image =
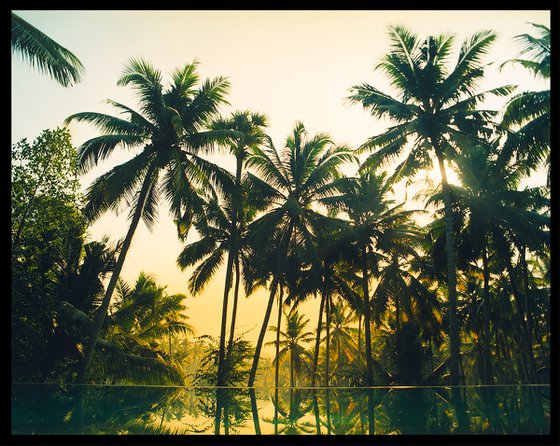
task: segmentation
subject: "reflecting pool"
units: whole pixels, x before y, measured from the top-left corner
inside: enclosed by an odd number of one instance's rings
[[[439,387],[312,388],[229,388],[144,386],[12,384],[12,434],[74,434],[95,435],[99,434],[148,435],[246,434],[251,435],[282,434],[325,435],[446,435],[453,434],[542,435],[550,433],[550,387],[546,385]]]

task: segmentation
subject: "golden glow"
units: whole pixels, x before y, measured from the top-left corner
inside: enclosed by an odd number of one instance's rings
[[[84,111],[98,111],[113,114],[115,110],[101,101],[109,98],[134,107],[134,94],[128,89],[115,86],[125,61],[132,57],[143,57],[166,74],[175,68],[198,58],[201,77],[228,76],[231,82],[230,108],[222,111],[247,109],[268,114],[271,122],[270,134],[279,149],[296,120],[302,120],[311,135],[322,130],[330,133],[335,141],[357,147],[368,137],[381,132],[388,123],[374,120],[358,106],[352,106],[344,100],[351,85],[367,82],[387,91],[389,87],[382,73],[374,73],[373,68],[382,56],[390,50],[387,26],[401,24],[420,35],[446,33],[456,34],[456,48],[464,38],[479,30],[492,29],[500,35],[487,59],[496,63],[489,68],[485,88],[511,83],[520,84],[519,91],[544,88],[542,82],[536,81],[524,70],[510,65],[498,70],[502,62],[517,55],[519,48],[513,41],[513,36],[530,30],[528,22],[551,24],[549,11],[176,11],[44,11],[14,11],[79,56],[87,70],[84,81],[72,88],[64,88],[34,70],[14,56],[12,67],[12,132],[13,142],[25,137],[32,139],[44,129],[58,127],[69,114]],[[142,225],[138,229],[124,267],[124,280],[134,281],[141,270],[149,273],[171,293],[185,293],[189,271],[181,272],[175,262],[181,247],[166,209],[162,205],[157,229],[151,234]],[[218,335],[223,291],[223,271],[219,272],[201,296],[186,300],[190,322],[200,334]],[[247,300],[241,298],[238,320],[239,332],[249,330],[248,339],[256,340],[267,300],[267,291],[260,290]],[[98,239],[107,232],[113,240],[124,237],[128,225],[126,209],[120,216],[106,215],[90,228],[91,239]],[[128,159],[130,153],[122,152],[81,178],[84,189],[97,176],[111,166]],[[74,145],[78,145],[95,135],[95,130],[85,125],[71,124]],[[315,328],[318,301],[311,300],[302,307],[311,319],[310,327]],[[438,169],[428,174],[435,182],[439,181]],[[487,105],[492,109],[501,106],[498,101]],[[450,182],[456,181],[450,168],[448,174]]]

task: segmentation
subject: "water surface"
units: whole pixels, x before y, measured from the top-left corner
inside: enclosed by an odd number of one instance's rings
[[[550,387],[546,385],[443,387],[312,388],[254,388],[230,388],[143,386],[12,384],[12,434],[63,434],[96,435],[100,434],[139,435],[261,434],[292,435],[444,435],[457,434],[538,435],[550,433]]]

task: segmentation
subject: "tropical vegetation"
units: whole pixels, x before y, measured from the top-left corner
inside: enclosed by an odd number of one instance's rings
[[[389,92],[367,82],[349,87],[347,100],[369,112],[374,119],[387,119],[390,125],[355,148],[335,142],[327,132],[312,133],[298,120],[279,149],[267,132],[268,116],[247,110],[224,115],[230,84],[226,77],[200,80],[197,60],[171,72],[168,84],[159,70],[142,58],[129,59],[117,83],[136,93],[136,107],[107,100],[120,116],[91,112],[75,112],[65,121],[90,123],[100,134],[74,148],[68,129],[45,130],[32,144],[25,139],[12,146],[11,217],[12,381],[22,383],[201,386],[219,390],[198,390],[191,408],[171,393],[153,394],[152,421],[162,430],[165,422],[181,420],[185,411],[215,417],[215,432],[234,433],[256,408],[255,395],[235,394],[225,388],[271,386],[275,430],[284,433],[427,433],[438,430],[412,412],[430,408],[429,398],[442,398],[456,413],[434,406],[434,417],[447,431],[458,432],[471,422],[463,407],[465,396],[455,390],[449,395],[372,391],[373,386],[549,383],[551,358],[550,90],[516,93],[512,84],[481,90],[495,33],[479,30],[456,47],[452,35],[420,36],[401,26],[389,28],[390,49],[375,69],[389,81]],[[141,222],[150,230],[157,224],[159,204],[164,201],[183,247],[175,262],[190,275],[184,293],[169,294],[150,272],[140,273],[132,284],[123,279],[124,264]],[[65,86],[78,81],[82,68],[76,57],[12,13],[12,48]],[[187,303],[191,295],[201,295],[225,267],[219,336],[215,339],[189,323]],[[532,23],[536,36],[522,33],[519,58],[504,63],[519,64],[539,78],[550,79],[550,28]],[[128,210],[128,230],[122,240],[89,240],[88,227],[105,213]],[[249,305],[265,289],[266,308],[253,344],[236,324],[239,305]],[[132,155],[95,179],[83,194],[79,192],[79,177],[113,156],[121,148]],[[219,166],[205,156],[218,150],[235,158],[235,172]],[[335,390],[313,394],[315,387],[367,388],[360,398]],[[481,392],[470,399],[485,409],[492,406],[493,392]],[[526,183],[539,168],[547,170],[547,183],[531,187]],[[421,181],[419,173],[434,169],[440,174],[439,185]],[[503,109],[489,110],[484,101],[493,96],[505,99]],[[497,433],[508,420],[493,412],[488,416]],[[315,305],[316,326],[301,308],[303,303]],[[402,196],[403,187],[416,189],[414,201]],[[469,430],[487,432],[484,423]],[[132,433],[140,428],[134,422],[126,428]],[[265,343],[267,332],[276,338]]]

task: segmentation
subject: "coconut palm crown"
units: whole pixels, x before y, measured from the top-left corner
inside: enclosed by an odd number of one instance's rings
[[[446,223],[449,317],[449,330],[451,357],[450,366],[453,385],[459,382],[459,356],[460,350],[459,327],[456,312],[457,307],[455,246],[451,200],[444,161],[449,161],[490,132],[487,124],[497,112],[478,108],[489,95],[504,96],[512,92],[514,87],[509,85],[479,92],[477,87],[484,74],[482,60],[496,36],[492,31],[480,31],[465,40],[460,49],[456,63],[449,68],[454,40],[453,36],[443,34],[422,39],[400,25],[389,28],[389,35],[392,43],[391,52],[385,55],[377,67],[386,74],[397,96],[392,96],[366,83],[351,88],[352,94],[349,98],[352,102],[362,104],[374,117],[390,119],[397,123],[381,134],[370,137],[362,146],[361,150],[375,150],[363,166],[378,165],[397,160],[404,154],[409,153],[398,165],[393,176],[395,181],[405,176],[410,177],[420,169],[430,168],[432,164],[432,152],[436,154],[445,198]]]

